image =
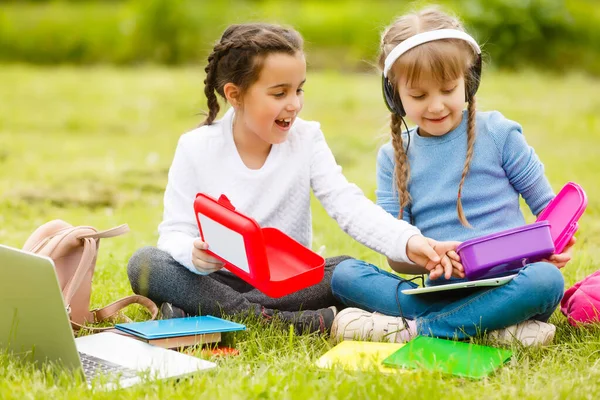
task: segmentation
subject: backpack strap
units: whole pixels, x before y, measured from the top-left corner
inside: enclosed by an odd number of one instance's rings
[[[92,310],[93,315],[96,322],[104,321],[113,318],[119,311],[132,304],[139,304],[145,307],[151,314],[153,321],[158,315],[158,308],[155,303],[146,297],[139,295],[131,295],[118,300],[102,308]]]
[[[93,233],[78,235],[77,238],[83,241],[83,251],[81,259],[75,273],[63,291],[63,297],[68,309],[70,301],[85,277],[89,270],[93,265],[93,260],[97,253],[97,240],[101,238],[106,238],[121,235],[128,232],[129,228],[127,224],[123,224],[114,228]],[[158,315],[158,309],[154,302],[146,297],[139,295],[131,295],[116,301],[102,308],[90,310],[93,316],[93,322],[97,323],[109,320],[113,320],[122,309],[132,304],[139,304],[146,308],[151,314],[151,320],[155,320]],[[74,329],[85,329],[93,331],[105,331],[113,327],[91,327],[80,324],[71,320],[71,324]]]
[[[65,227],[45,236],[38,242],[34,244],[29,248],[24,246],[24,250],[34,253],[38,253],[54,238],[60,235],[65,235],[77,229],[75,227],[69,226],[70,227]]]
[[[95,240],[88,238],[82,240],[84,240],[83,252],[78,266],[75,273],[63,290],[63,296],[65,304],[69,308],[73,296],[81,284],[88,271],[92,268],[94,258],[96,254],[97,244]]]
[[[101,238],[105,238],[117,236],[129,232],[129,228],[127,224],[123,224],[107,230],[79,235],[77,235],[77,239],[83,240],[83,253],[81,259],[74,275],[65,287],[62,294],[66,305],[68,307],[73,296],[79,287],[90,268],[92,268],[94,259],[97,253],[97,240]]]
[[[130,231],[128,224],[123,224],[116,227],[102,231],[98,231],[94,233],[80,235],[76,236],[81,239],[90,238],[96,239],[113,237],[121,235],[126,233]]]
[[[155,320],[157,318],[159,310],[153,301],[141,295],[131,295],[118,300],[102,308],[91,310],[94,317],[94,323],[97,323],[105,321],[114,321],[119,311],[132,304],[139,304],[146,308],[151,314],[151,320]],[[71,324],[75,330],[82,329],[96,332],[114,329],[114,327],[92,327],[79,324],[71,320]]]

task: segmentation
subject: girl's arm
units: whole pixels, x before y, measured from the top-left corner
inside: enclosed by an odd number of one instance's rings
[[[196,195],[199,191],[195,170],[186,153],[185,135],[180,138],[168,176],[168,181],[164,196],[164,204],[163,219],[158,228],[159,233],[158,248],[168,253],[178,262],[194,273],[199,273],[192,263],[192,253],[194,240],[199,237],[199,233],[193,210],[193,203]]]
[[[311,186],[315,195],[320,201],[329,215],[334,218],[342,229],[357,241],[393,260],[411,264],[406,252],[408,240],[415,235],[420,235],[420,231],[404,221],[398,220],[368,199],[356,185],[349,183],[342,173],[341,168],[336,162],[332,153],[326,142],[324,137],[317,124],[313,122],[314,129],[306,134],[313,134],[313,147],[311,163]]]
[[[378,152],[376,173],[377,179],[377,187],[376,191],[377,203],[379,205],[392,216],[397,217],[400,211],[399,199],[395,190],[394,173],[394,164],[386,154],[382,147]],[[395,261],[388,257],[388,264],[395,272],[406,274],[425,274],[430,271],[418,265]],[[406,207],[403,214],[403,218],[406,222],[410,220],[410,207]]]
[[[544,173],[544,166],[532,147],[527,143],[521,127],[518,123],[507,119],[498,112],[490,114],[489,129],[498,146],[502,159],[502,166],[511,184],[523,198],[534,215],[538,215],[555,196],[549,182]]]

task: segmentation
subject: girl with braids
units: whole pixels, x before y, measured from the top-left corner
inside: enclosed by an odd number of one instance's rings
[[[451,269],[453,265],[445,253],[455,247],[458,242],[440,243],[424,238],[415,227],[392,216],[366,198],[360,190],[345,179],[324,139],[318,123],[301,120],[298,115],[303,105],[303,87],[306,80],[306,67],[300,35],[294,30],[267,24],[243,24],[228,27],[208,58],[204,92],[208,100],[208,115],[201,127],[185,134],[180,138],[169,174],[164,199],[164,216],[159,228],[158,248],[147,247],[136,252],[129,263],[128,272],[133,290],[161,303],[164,318],[189,314],[226,315],[248,313],[269,319],[277,312],[279,318],[293,325],[299,331],[329,331],[339,303],[332,295],[330,284],[333,267],[345,258],[327,258],[325,277],[321,283],[281,298],[271,299],[223,268],[223,264],[205,252],[211,244],[200,241],[192,203],[198,191],[216,198],[224,193],[239,211],[252,217],[263,227],[276,227],[308,247],[311,242],[310,189],[345,232],[360,242],[398,262],[434,266],[439,264]],[[220,120],[216,120],[220,107],[217,94],[231,106]]]
[[[383,34],[379,64],[383,71],[384,97],[390,109],[392,140],[380,149],[377,161],[377,203],[392,215],[414,224],[425,236],[440,240],[465,240],[523,225],[525,221],[519,206],[519,194],[523,197],[534,214],[539,214],[554,196],[541,163],[532,148],[527,145],[519,124],[509,120],[498,112],[475,112],[475,95],[481,73],[480,49],[474,39],[465,32],[459,21],[434,8],[399,17]],[[339,264],[333,274],[332,287],[335,296],[346,305],[359,308],[348,308],[340,312],[333,323],[332,334],[342,338],[367,337],[403,342],[417,334],[462,339],[487,331],[498,341],[518,339],[525,345],[546,344],[553,339],[555,327],[546,322],[562,299],[564,284],[560,269],[571,259],[568,250],[562,254],[553,255],[550,260],[527,265],[506,285],[492,288],[449,291],[420,295],[405,295],[400,291],[417,285],[358,260],[349,260]],[[430,270],[428,284],[440,284],[463,277],[462,271]],[[388,259],[391,268],[400,273],[421,274],[427,271]],[[404,115],[417,124],[415,128],[402,132]]]

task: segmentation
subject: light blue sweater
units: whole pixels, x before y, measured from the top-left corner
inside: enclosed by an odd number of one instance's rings
[[[527,144],[519,124],[507,119],[499,112],[478,112],[476,120],[477,135],[471,166],[463,187],[462,202],[466,216],[473,229],[464,227],[459,221],[456,208],[458,190],[467,150],[467,114],[465,110],[461,123],[456,129],[441,137],[420,137],[415,128],[410,131],[411,138],[408,153],[410,172],[408,189],[412,198],[411,204],[404,210],[403,219],[416,225],[425,236],[438,240],[464,240],[523,225],[525,221],[519,207],[519,194],[523,197],[534,215],[539,214],[554,196],[552,189],[544,173],[544,167],[532,148]],[[399,204],[394,175],[394,152],[391,141],[380,148],[377,161],[377,203],[394,216],[399,214]],[[402,138],[406,146],[406,134]]]

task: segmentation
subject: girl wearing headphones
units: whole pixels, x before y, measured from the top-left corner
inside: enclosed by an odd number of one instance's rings
[[[377,202],[389,213],[415,225],[426,236],[438,240],[465,240],[523,225],[525,221],[519,207],[519,196],[523,197],[534,215],[539,214],[554,196],[542,164],[533,150],[526,142],[519,124],[508,119],[498,112],[476,112],[476,96],[481,74],[481,51],[476,41],[465,32],[458,20],[436,9],[429,8],[397,19],[382,35],[379,64],[383,71],[384,100],[391,112],[391,141],[380,149],[377,162]],[[332,277],[332,289],[336,297],[350,308],[341,311],[334,321],[332,332],[337,338],[370,337],[376,340],[405,341],[418,334],[462,339],[488,331],[500,342],[518,339],[525,345],[547,344],[553,339],[555,327],[546,322],[562,298],[564,283],[560,269],[570,260],[572,241],[563,254],[555,254],[548,260],[527,265],[506,285],[492,288],[459,290],[422,295],[404,295],[401,290],[417,287],[414,283],[359,260],[348,260],[338,265]],[[429,273],[429,283],[442,284],[453,278],[463,277],[461,272],[436,268]],[[389,266],[398,273],[419,274],[426,271],[388,259]],[[404,116],[416,123],[417,127],[403,132]]]

